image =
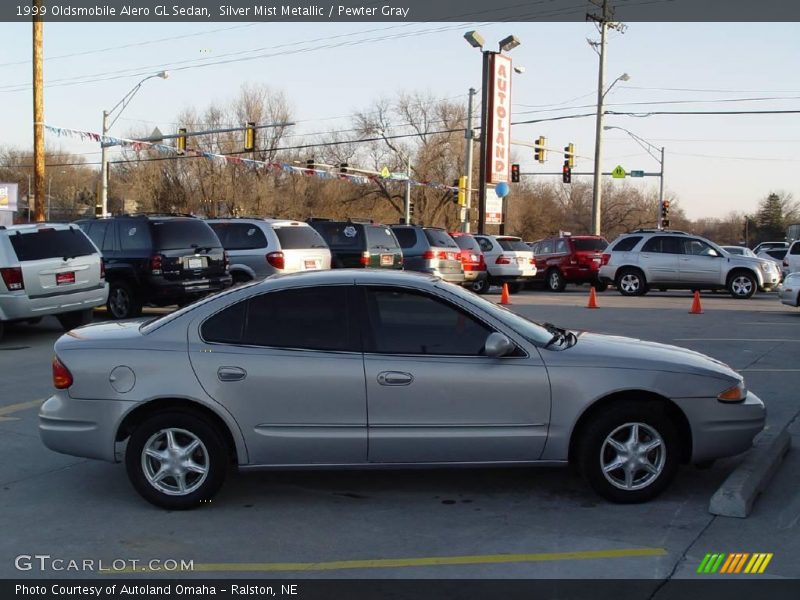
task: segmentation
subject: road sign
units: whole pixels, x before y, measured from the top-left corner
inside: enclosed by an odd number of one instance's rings
[[[381,177],[386,178],[390,177],[391,174],[388,168],[389,167],[384,166],[380,173]]]
[[[630,177],[644,177],[644,171],[642,170],[633,170],[629,172]]]
[[[612,177],[615,178],[625,178],[626,176],[626,172],[624,168],[620,165],[617,165],[612,172]]]

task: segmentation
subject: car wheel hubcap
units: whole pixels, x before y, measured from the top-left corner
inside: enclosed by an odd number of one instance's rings
[[[739,295],[748,295],[752,290],[752,283],[749,278],[743,276],[739,276],[734,279],[732,283],[732,287],[734,294]]]
[[[558,287],[560,282],[558,273],[557,272],[553,272],[550,276],[550,284],[551,288],[556,288]]]
[[[626,423],[616,429],[606,437],[600,452],[600,464],[602,472],[608,482],[618,489],[632,491],[645,488],[652,484],[662,473],[666,459],[666,449],[663,440],[656,430],[644,423]]]
[[[124,289],[116,288],[113,292],[111,300],[111,308],[115,315],[124,315],[128,313],[129,305],[129,299],[127,294]]]
[[[209,458],[207,449],[201,440],[194,434],[184,429],[171,428],[158,431],[149,438],[143,449],[141,459],[143,472],[149,484],[162,493],[174,496],[183,496],[196,491],[206,480],[209,470]]]
[[[639,286],[639,280],[637,276],[632,274],[626,274],[621,278],[620,285],[623,290],[627,292],[634,292],[638,290]]]

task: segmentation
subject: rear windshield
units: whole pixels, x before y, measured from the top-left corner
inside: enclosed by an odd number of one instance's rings
[[[274,230],[279,240],[282,249],[299,249],[322,248],[327,248],[325,241],[319,233],[310,226],[285,226],[283,227],[275,227]]]
[[[446,231],[438,229],[425,229],[424,231],[427,238],[433,247],[459,247]]]
[[[30,261],[54,258],[72,258],[80,256],[85,256],[97,253],[96,249],[83,232],[79,228],[75,227],[67,230],[43,229],[28,233],[19,233],[8,236],[19,261]]]
[[[399,227],[393,229],[395,235],[401,247],[407,249],[414,247],[417,242],[417,234],[415,229],[410,227]]]
[[[398,241],[390,228],[385,226],[365,226],[365,231],[366,231],[370,249],[393,250],[399,250]]]
[[[502,249],[508,251],[520,251],[531,252],[533,249],[521,240],[506,239],[502,239],[502,238],[497,240]]]
[[[778,249],[766,250],[766,254],[776,259],[784,259],[787,253],[787,249],[783,249]]]
[[[480,251],[480,246],[475,238],[469,235],[460,235],[458,236],[454,236],[453,238],[458,246],[462,249],[467,250],[476,250]]]
[[[174,219],[176,220],[157,221],[153,222],[153,226],[156,248],[160,250],[165,250],[191,248],[218,248],[222,246],[216,235],[209,225],[202,221],[191,219]]]
[[[604,239],[583,238],[571,238],[576,251],[602,251],[609,245]]]
[[[359,250],[366,247],[363,231],[363,226],[350,223],[322,222],[316,222],[311,226],[322,236],[329,247],[335,250]]]
[[[210,223],[210,225],[217,235],[223,247],[228,250],[241,250],[265,248],[268,244],[266,237],[261,229],[257,225],[246,223],[229,223]]]

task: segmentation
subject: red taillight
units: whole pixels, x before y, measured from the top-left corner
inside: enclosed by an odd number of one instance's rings
[[[535,258],[533,257],[532,256],[529,260],[529,264],[534,265],[535,265]]]
[[[228,272],[230,264],[229,256],[226,250],[223,252],[224,270],[226,272]]]
[[[101,257],[100,262],[100,278],[103,279],[105,278],[106,270],[104,261]]]
[[[609,253],[605,253],[603,254],[602,255],[601,263],[602,265],[606,265],[609,263],[610,257],[611,256]]]
[[[496,264],[511,264],[511,262],[510,258],[504,255],[499,255],[496,260]]]
[[[485,270],[485,258],[483,254],[480,254],[479,258],[480,270]]]
[[[368,251],[364,251],[361,256],[360,259],[360,264],[365,267],[369,265],[370,258],[370,254]]]
[[[159,254],[151,256],[150,265],[151,271],[153,275],[161,275],[163,271],[162,272],[163,262],[163,256]]]
[[[436,259],[436,255],[433,251],[429,250],[428,250],[423,253],[423,259],[428,260],[432,260]]]
[[[22,271],[21,267],[0,268],[0,273],[6,286],[9,291],[22,290],[24,289],[24,284]]]
[[[65,389],[70,387],[73,383],[73,378],[70,372],[60,361],[56,355],[52,362],[52,368],[53,384],[56,389]]]
[[[268,263],[272,266],[277,269],[285,269],[285,261],[283,252],[271,252],[266,255],[266,259]]]

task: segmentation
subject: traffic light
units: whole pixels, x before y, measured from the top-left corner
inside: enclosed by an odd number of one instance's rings
[[[566,184],[571,184],[571,168],[569,165],[569,161],[565,159],[562,172],[562,182]]]
[[[178,136],[176,139],[176,148],[179,154],[184,154],[186,150],[187,142],[186,134],[188,130],[185,128],[178,128]]]
[[[565,163],[571,168],[575,167],[574,145],[573,143],[569,143],[564,149],[565,157]]]
[[[668,228],[670,225],[669,213],[670,211],[670,200],[663,200],[661,204],[661,211],[660,218],[661,228]]]
[[[347,174],[348,168],[348,163],[340,163],[339,168],[340,175],[341,174]]]
[[[467,194],[469,193],[467,189],[467,176],[461,176],[458,181],[458,205],[463,207],[467,205]]]
[[[246,125],[245,131],[244,150],[247,152],[254,152],[256,145],[256,135],[255,122],[247,122]]]
[[[546,144],[546,139],[544,136],[540,136],[535,144],[535,150],[534,155],[535,159],[540,163],[545,163],[546,152],[545,148]]]
[[[451,188],[456,188],[455,190],[451,189],[447,191],[450,193],[450,198],[453,203],[459,203],[460,189],[460,179],[454,179]]]
[[[517,183],[520,182],[520,165],[516,163],[511,165],[511,182]]]
[[[315,163],[315,158],[311,158],[306,160],[306,167],[307,171],[306,174],[309,175],[313,175],[314,171]]]

